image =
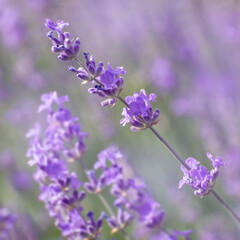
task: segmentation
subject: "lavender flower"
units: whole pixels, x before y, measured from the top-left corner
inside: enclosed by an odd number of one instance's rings
[[[45,26],[52,30],[46,35],[52,40],[53,45],[52,50],[53,53],[59,54],[58,59],[64,61],[68,61],[76,59],[77,56],[80,50],[80,40],[77,38],[74,42],[71,38],[69,33],[67,32],[62,33],[63,28],[69,24],[64,22],[60,20],[56,22],[56,24],[49,19],[48,20],[47,18]],[[58,35],[58,38],[54,37],[54,31],[56,31]]]
[[[101,218],[95,227],[93,227],[93,219],[89,213],[89,217],[90,221],[87,221],[82,215],[83,208],[81,204],[87,194],[84,191],[78,192],[82,184],[78,179],[76,173],[70,173],[66,165],[67,161],[71,161],[79,159],[84,153],[86,148],[83,139],[88,134],[81,132],[80,124],[76,122],[78,119],[71,116],[71,112],[63,107],[64,102],[69,100],[67,96],[58,98],[56,91],[48,94],[44,94],[42,97],[43,104],[40,105],[39,112],[44,111],[48,112],[47,122],[48,126],[44,132],[43,139],[39,136],[41,130],[39,124],[29,131],[27,137],[32,138],[30,147],[27,155],[32,158],[29,162],[30,165],[37,165],[38,168],[34,176],[35,180],[39,182],[41,189],[40,200],[45,202],[47,208],[50,216],[54,217],[56,226],[60,228],[63,236],[67,236],[71,240],[79,239],[79,237],[92,237],[97,236],[101,226]],[[57,110],[53,110],[53,102],[58,106]]]
[[[85,66],[80,62],[77,56],[80,50],[80,40],[77,38],[73,44],[70,38],[70,34],[62,31],[63,28],[69,24],[60,20],[56,22],[56,24],[49,19],[47,19],[45,25],[52,30],[47,35],[53,42],[52,52],[60,54],[58,58],[63,61],[76,60],[81,66],[77,69],[72,66],[68,66],[70,71],[76,73],[77,77],[83,81],[82,83],[84,84],[88,82],[93,81],[97,83],[94,88],[90,88],[89,91],[92,94],[96,94],[102,97],[107,99],[102,102],[102,106],[114,106],[118,97],[121,92],[123,87],[124,79],[119,76],[127,73],[123,68],[118,66],[115,71],[111,66],[109,62],[106,71],[102,62],[96,63],[93,56],[89,56],[89,53],[83,53],[84,57],[86,63]],[[56,31],[58,35],[58,39],[53,36],[53,31]]]
[[[119,121],[124,126],[128,123],[132,124],[131,130],[134,131],[140,131],[145,129],[148,127],[158,123],[159,119],[160,111],[159,109],[155,109],[154,113],[150,102],[150,101],[154,101],[155,103],[156,94],[151,93],[148,97],[144,89],[142,89],[139,95],[136,91],[133,96],[129,96],[125,98],[126,101],[129,106],[129,108],[124,107],[122,114],[125,117]]]
[[[117,98],[121,92],[123,87],[124,79],[118,75],[123,74],[127,73],[126,72],[122,67],[117,67],[116,71],[112,68],[110,64],[108,64],[108,70],[104,71],[99,78],[99,84],[94,87],[95,88],[90,88],[89,91],[92,94],[96,94],[107,99],[101,103],[103,105],[101,106],[106,106],[111,105],[109,106],[114,106]]]
[[[0,240],[4,240],[9,239],[9,235],[12,229],[13,231],[14,227],[16,219],[16,215],[14,215],[6,208],[0,208]]]
[[[212,161],[212,164],[214,168],[209,172],[205,166],[199,165],[201,163],[197,161],[197,160],[193,158],[189,158],[185,161],[188,166],[189,166],[190,170],[188,170],[183,166],[181,166],[181,170],[183,171],[184,175],[183,179],[179,181],[179,188],[181,188],[184,184],[188,184],[189,185],[194,189],[195,189],[194,194],[202,197],[207,195],[210,193],[214,186],[216,182],[216,180],[219,174],[219,171],[220,167],[226,165],[221,158],[217,157],[215,158],[209,153],[207,153],[207,157]]]
[[[84,184],[85,188],[90,192],[97,194],[101,193],[105,186],[111,186],[111,194],[115,197],[114,204],[118,212],[117,218],[114,216],[108,216],[107,221],[113,232],[121,230],[128,226],[137,215],[138,217],[138,221],[145,227],[151,229],[161,227],[165,214],[161,207],[149,194],[146,189],[146,185],[142,183],[139,179],[126,177],[125,171],[128,166],[120,166],[120,159],[123,163],[122,155],[117,148],[111,147],[99,153],[98,160],[94,166],[94,170],[87,173],[91,182]],[[95,170],[101,169],[101,173],[97,179]]]
[[[86,61],[86,67],[79,67],[77,71],[73,66],[68,67],[71,72],[77,73],[77,77],[83,81],[82,84],[86,84],[88,82],[93,81],[97,83],[94,88],[90,88],[88,91],[92,94],[96,94],[101,97],[107,99],[102,102],[102,106],[114,106],[118,97],[122,90],[124,82],[124,79],[119,75],[123,75],[127,72],[123,68],[118,66],[115,71],[108,62],[107,70],[105,70],[102,61],[97,66],[92,55],[90,58],[88,53],[84,53],[84,57]]]

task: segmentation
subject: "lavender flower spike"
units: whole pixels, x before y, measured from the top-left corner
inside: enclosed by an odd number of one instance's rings
[[[43,130],[42,135],[40,125],[36,125],[34,129],[30,130],[26,137],[31,138],[30,145],[28,152],[28,157],[32,157],[28,164],[37,166],[37,170],[34,175],[35,180],[40,184],[41,193],[39,199],[44,201],[50,216],[54,217],[56,226],[62,231],[62,235],[70,240],[83,239],[95,239],[100,232],[102,224],[102,216],[95,222],[93,214],[91,212],[87,214],[88,220],[86,220],[83,214],[83,208],[81,203],[86,196],[85,191],[79,191],[82,184],[78,179],[76,173],[70,172],[67,167],[67,162],[79,159],[84,153],[86,149],[83,139],[87,134],[82,132],[76,117],[72,117],[70,111],[63,106],[64,102],[68,101],[68,96],[58,97],[56,91],[48,94],[44,94],[42,97],[43,104],[40,105],[39,112],[44,111],[48,112],[47,119],[47,126]],[[52,108],[54,102],[58,107]]]
[[[76,59],[77,56],[80,50],[80,40],[77,38],[75,41],[71,39],[70,35],[68,32],[64,32],[63,34],[62,29],[69,24],[61,20],[57,21],[56,24],[49,19],[47,19],[45,25],[47,27],[51,30],[47,35],[52,41],[53,45],[52,48],[52,52],[58,54],[59,54],[58,59],[64,61],[68,61]],[[54,31],[57,32],[57,38],[55,37],[54,36]]]
[[[155,103],[156,94],[151,93],[148,97],[144,89],[142,89],[139,95],[136,91],[133,96],[129,96],[125,98],[126,101],[129,106],[129,108],[124,107],[122,114],[125,117],[119,121],[121,125],[124,126],[128,123],[132,124],[131,130],[134,131],[140,131],[145,129],[149,126],[151,126],[158,123],[159,119],[160,111],[159,109],[155,109],[154,113],[150,102],[150,101],[154,101]]]
[[[181,170],[183,171],[184,175],[182,180],[180,180],[179,184],[179,188],[181,188],[184,184],[188,184],[189,185],[194,189],[195,189],[194,194],[202,197],[208,195],[212,190],[216,182],[216,180],[219,174],[219,171],[220,167],[226,165],[221,158],[217,157],[214,160],[214,157],[209,153],[207,153],[207,157],[211,160],[214,168],[210,171],[208,171],[206,167],[198,164],[201,164],[197,160],[193,158],[189,158],[185,161],[188,166],[189,166],[190,170],[188,170],[183,166],[181,166]]]

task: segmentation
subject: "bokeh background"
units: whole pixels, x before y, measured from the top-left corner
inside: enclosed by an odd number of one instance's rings
[[[166,211],[166,228],[182,230],[193,229],[192,239],[217,240],[227,239],[232,240],[239,239],[236,227],[232,219],[212,196],[201,199],[193,195],[193,190],[186,186],[179,190],[178,181],[183,177],[179,164],[150,131],[135,133],[131,132],[129,127],[122,128],[118,122],[121,118],[122,104],[117,104],[113,109],[101,107],[99,98],[89,94],[87,90],[90,85],[81,86],[81,82],[67,69],[68,63],[60,62],[50,50],[51,44],[45,33],[49,31],[44,25],[46,18],[69,22],[68,30],[72,37],[80,37],[82,45],[80,50],[94,55],[96,61],[110,62],[112,66],[123,66],[127,71],[122,97],[144,88],[148,93],[155,92],[158,97],[154,107],[160,108],[161,116],[157,129],[185,159],[192,156],[211,169],[210,161],[206,157],[206,152],[210,152],[215,156],[219,156],[229,163],[221,172],[216,188],[240,215],[240,49],[240,2],[231,0],[184,0],[180,1],[168,0],[141,1],[137,0],[73,0],[69,1],[51,0],[0,0],[0,190],[0,204],[18,215],[16,239],[36,239],[53,240],[61,239],[60,232],[56,229],[43,204],[38,201],[39,188],[32,178],[33,170],[27,164],[26,152],[29,144],[24,135],[41,118],[37,112],[41,94],[56,90],[59,95],[69,95],[71,102],[67,105],[80,120],[83,130],[90,134],[86,142],[88,149],[84,159],[90,169],[96,158],[97,153],[111,144],[119,145],[137,174],[147,183],[149,191],[161,204]],[[87,204],[94,210],[98,211],[100,204],[94,199]],[[80,165],[76,162],[74,168],[81,172]]]

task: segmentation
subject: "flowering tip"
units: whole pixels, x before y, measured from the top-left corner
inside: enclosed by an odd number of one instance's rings
[[[78,73],[78,71],[72,66],[68,66],[69,71],[76,73]]]
[[[89,81],[91,79],[90,76],[84,73],[78,73],[77,76],[78,78],[84,81],[87,81],[85,80]]]

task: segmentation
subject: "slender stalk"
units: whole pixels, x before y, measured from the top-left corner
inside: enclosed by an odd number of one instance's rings
[[[129,108],[129,106],[127,102],[119,95],[117,98],[128,108]]]
[[[186,169],[190,170],[190,168],[179,155],[163,137],[151,126],[149,126],[149,128],[155,135],[168,149],[174,156]]]
[[[82,68],[91,76],[91,75],[88,70],[81,62],[77,57],[76,59],[75,59]]]
[[[105,207],[110,214],[111,215],[115,218],[116,218],[114,211],[112,209],[106,200],[100,192],[98,195],[98,196]]]
[[[239,225],[240,223],[240,218],[232,209],[224,200],[216,191],[216,189],[215,191],[213,188],[212,193],[221,204],[229,213],[237,222]]]
[[[108,203],[107,201],[101,193],[99,193],[97,194],[103,204],[107,210],[110,214],[111,215],[116,219],[117,219],[117,218],[114,212],[111,207]],[[130,239],[124,229],[120,228],[119,228],[120,230],[123,234],[126,240],[130,240]]]

